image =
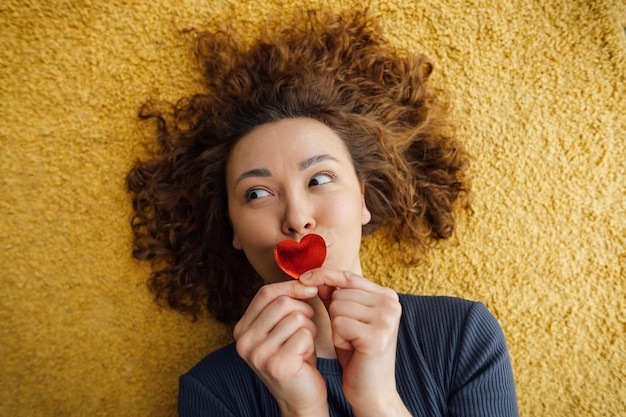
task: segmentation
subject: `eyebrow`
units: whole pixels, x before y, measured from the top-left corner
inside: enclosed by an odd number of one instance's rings
[[[240,182],[245,179],[251,177],[270,177],[272,176],[271,172],[267,169],[261,168],[256,168],[258,169],[253,169],[246,171],[240,175],[237,179],[234,184],[235,186]]]
[[[300,170],[304,170],[315,164],[319,163],[326,160],[331,160],[337,162],[339,161],[334,157],[328,154],[319,154],[321,155],[316,155],[311,157],[304,160],[299,163],[299,168]]]
[[[314,165],[323,161],[330,160],[337,162],[339,161],[336,158],[328,154],[322,154],[313,156],[302,161],[297,165],[300,171],[304,170]],[[244,172],[238,177],[234,184],[235,186],[244,179],[252,177],[270,177],[273,175],[269,169],[261,168],[256,168]]]

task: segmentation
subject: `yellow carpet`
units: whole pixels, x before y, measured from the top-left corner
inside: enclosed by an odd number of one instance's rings
[[[626,7],[623,0],[419,0],[373,0],[370,7],[384,17],[391,42],[430,55],[435,63],[434,82],[453,89],[462,137],[474,156],[474,213],[460,215],[457,244],[447,243],[430,253],[425,263],[411,269],[399,266],[391,245],[378,235],[368,238],[363,250],[365,274],[404,292],[455,295],[484,301],[500,320],[510,345],[522,416],[626,416],[626,35]],[[209,28],[232,15],[252,37],[262,19],[287,13],[294,1],[176,0],[139,1],[3,0],[0,5],[0,226],[0,416],[175,416],[177,377],[207,353],[230,340],[227,330],[205,316],[197,322],[156,306],[145,287],[148,269],[130,259],[130,203],[124,187],[124,176],[149,139],[149,130],[135,119],[138,108],[149,96],[173,100],[196,89],[200,75],[191,55],[192,28]],[[307,3],[343,8],[360,2],[328,0]]]

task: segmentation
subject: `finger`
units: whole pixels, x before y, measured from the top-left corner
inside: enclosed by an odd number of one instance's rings
[[[296,349],[287,343],[293,336],[305,330],[307,335],[311,335],[311,349],[315,349],[313,341],[316,334],[317,330],[312,320],[299,312],[295,312],[282,319],[265,337],[260,340],[253,341],[248,339],[248,334],[245,334],[238,343],[237,349],[240,354],[253,368],[261,370],[267,370],[269,361],[270,362],[275,358],[288,362],[292,362],[295,358],[303,355],[309,348],[305,348],[301,345]]]
[[[263,285],[264,286],[259,289],[249,306],[248,309],[251,315],[255,316],[278,297],[285,296],[296,299],[305,300],[312,298],[317,294],[317,289],[314,287],[304,285],[296,280],[292,280]]]
[[[275,350],[270,351],[263,363],[262,372],[273,380],[284,381],[291,381],[301,373],[306,363],[314,369],[314,363],[311,359],[315,360],[314,355],[315,351],[314,344],[314,335],[308,328],[301,328],[288,338],[282,346]],[[264,350],[268,353],[268,348]]]
[[[397,329],[402,313],[402,308],[396,292],[392,292],[388,294],[373,294],[362,290],[342,289],[338,289],[333,294],[332,301],[329,306],[329,313],[331,318],[343,316],[357,320],[363,323],[371,324],[376,329]]]
[[[308,327],[301,327],[288,338],[284,343],[282,351],[302,357],[304,361],[308,361],[313,356],[313,366],[315,361],[314,355],[315,351],[315,339],[317,332],[315,327],[312,328]]]
[[[393,297],[382,294],[373,294],[362,290],[344,289],[337,289],[333,295],[333,299],[329,306],[329,311],[333,333],[335,346],[340,349],[349,350],[351,345],[356,351],[372,352],[395,342],[398,327],[402,312],[402,308],[399,302]]]
[[[389,296],[385,294],[375,293],[359,289],[353,289],[339,288],[333,292],[332,297],[333,302],[346,301],[351,301],[366,306],[374,308],[378,307]]]
[[[277,347],[284,345],[289,338],[290,338],[301,329],[307,329],[311,334],[315,335],[317,332],[316,326],[312,320],[312,315],[306,315],[301,312],[293,312],[282,319],[271,331],[266,338],[267,342]]]
[[[323,267],[308,271],[300,277],[299,281],[307,286],[324,286],[342,288],[347,288],[360,289],[371,292],[380,293],[388,293],[389,289],[378,285],[358,275],[348,271],[342,271]]]
[[[255,316],[247,312],[237,324],[234,331],[235,340],[239,340],[244,335],[257,341],[264,340],[267,336],[280,321],[290,314],[299,313],[312,320],[314,313],[313,309],[307,302],[284,296],[279,296],[270,303],[261,311]]]
[[[331,325],[333,330],[332,335],[332,340],[335,347],[342,350],[361,350],[364,344],[363,335],[368,334],[370,330],[367,325],[357,320],[351,318],[340,316],[331,320]]]
[[[377,312],[375,309],[357,302],[346,300],[334,300],[329,305],[328,311],[331,318],[343,316],[365,323],[371,323],[374,319]]]
[[[377,328],[369,324],[344,316],[334,318],[331,322],[333,331],[332,336],[333,343],[337,349],[346,350],[352,350],[367,355],[382,355],[389,351],[390,348],[395,348],[397,337],[397,332],[386,329]]]
[[[299,300],[306,300],[314,297],[318,291],[316,287],[306,286],[294,279],[289,281],[280,282],[265,285],[259,289],[242,317],[235,327],[234,332],[235,340],[243,332],[251,326],[251,325],[266,308],[270,304],[278,298],[283,296]]]

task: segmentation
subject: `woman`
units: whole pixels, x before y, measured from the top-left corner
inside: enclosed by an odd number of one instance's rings
[[[174,309],[196,315],[204,304],[219,320],[234,324],[235,343],[209,355],[180,379],[179,408],[180,416],[408,416],[518,416],[512,373],[507,348],[499,325],[482,304],[453,298],[400,295],[363,277],[359,253],[361,236],[381,226],[399,241],[411,260],[417,260],[433,240],[450,237],[454,229],[453,209],[467,199],[467,155],[450,128],[441,94],[426,84],[433,67],[424,56],[402,56],[385,45],[378,26],[362,11],[340,16],[307,15],[303,22],[269,31],[247,49],[222,32],[199,36],[198,53],[205,63],[208,92],[180,102],[170,115],[148,106],[141,114],[159,121],[159,147],[150,159],[138,163],[127,179],[134,197],[135,257],[153,260],[152,289]],[[299,241],[311,232],[325,238],[328,255],[323,264],[293,280],[279,268],[272,254],[276,245],[285,239]]]

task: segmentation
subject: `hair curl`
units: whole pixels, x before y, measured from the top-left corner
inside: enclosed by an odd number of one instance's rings
[[[450,237],[456,224],[452,212],[460,202],[466,203],[469,194],[468,155],[455,137],[442,92],[426,85],[434,65],[423,55],[401,55],[386,44],[380,26],[366,11],[355,11],[340,15],[308,12],[294,23],[266,31],[250,47],[244,47],[227,32],[199,33],[196,52],[204,65],[207,93],[180,100],[168,110],[149,102],[141,108],[140,118],[157,120],[157,148],[150,157],[137,163],[127,176],[128,189],[133,195],[134,257],[152,262],[153,270],[149,283],[158,298],[167,301],[170,307],[197,316],[204,304],[219,321],[230,322],[237,320],[262,282],[243,254],[232,246],[232,230],[227,217],[227,198],[225,186],[226,161],[236,141],[257,126],[287,118],[306,117],[326,123],[345,141],[360,180],[365,186],[365,201],[373,217],[363,232],[368,233],[382,225],[409,250],[411,260],[417,261],[433,241]]]

